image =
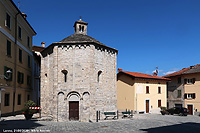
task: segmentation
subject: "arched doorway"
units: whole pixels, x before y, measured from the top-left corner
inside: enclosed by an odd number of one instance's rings
[[[69,96],[68,100],[69,102],[69,120],[79,120],[79,102],[80,98],[79,94],[75,93],[71,93]]]

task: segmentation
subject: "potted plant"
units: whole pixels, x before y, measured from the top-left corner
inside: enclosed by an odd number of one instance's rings
[[[161,111],[160,111],[162,115],[164,115],[168,113],[167,111],[167,107],[161,107],[163,106],[160,107]]]
[[[36,103],[31,100],[30,100],[25,103],[25,107],[26,108],[22,109],[22,113],[23,113],[26,119],[27,120],[31,119],[33,115],[36,111],[36,110],[29,108],[32,107],[36,107]]]

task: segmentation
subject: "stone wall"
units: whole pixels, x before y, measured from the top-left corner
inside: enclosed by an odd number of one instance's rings
[[[42,116],[51,116],[56,121],[69,121],[69,99],[72,94],[79,96],[79,121],[95,121],[96,117],[96,112],[97,110],[102,112],[107,111],[117,111],[117,98],[116,75],[116,65],[117,53],[113,51],[91,44],[61,45],[53,47],[53,52],[46,55],[42,58],[41,65],[41,98]],[[65,83],[64,76],[62,70],[67,70],[67,80]],[[98,72],[102,72],[99,76],[99,82],[98,79]],[[100,117],[103,118],[103,113]]]

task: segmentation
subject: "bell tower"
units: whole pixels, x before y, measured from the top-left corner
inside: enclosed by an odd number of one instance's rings
[[[80,19],[74,23],[74,26],[73,26],[75,30],[75,34],[82,34],[87,35],[87,25],[89,24],[81,20],[81,16]]]

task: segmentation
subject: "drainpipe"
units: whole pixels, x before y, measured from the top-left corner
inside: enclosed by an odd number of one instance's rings
[[[15,16],[15,38],[14,53],[14,58],[15,56],[14,65],[14,84],[13,99],[13,112],[12,112],[14,116],[15,114],[15,102],[16,88],[16,77],[17,69],[16,71],[17,61],[17,16],[19,15],[19,11]]]

